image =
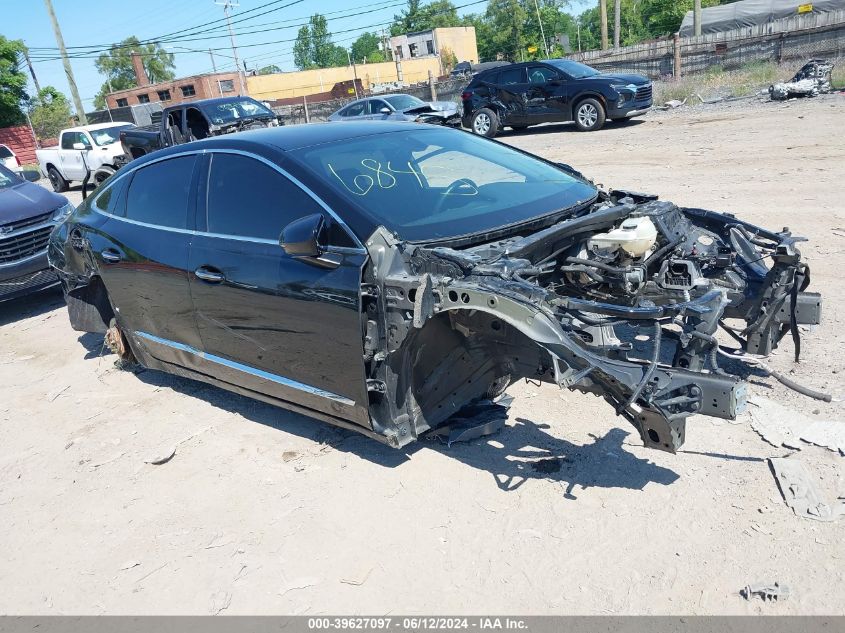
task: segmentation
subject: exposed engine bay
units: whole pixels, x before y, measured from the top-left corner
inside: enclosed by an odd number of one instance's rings
[[[793,338],[796,356],[800,353],[799,325],[820,322],[821,297],[806,291],[811,276],[795,245],[805,238],[793,237],[787,228],[774,233],[721,213],[675,206],[654,196],[622,191],[602,192],[596,202],[549,227],[479,244],[423,245],[401,241],[382,227],[365,243],[370,256],[362,286],[364,353],[373,430],[398,447],[441,425],[465,406],[497,396],[518,379],[536,380],[599,396],[637,429],[646,446],[673,452],[684,443],[686,418],[694,413],[732,420],[745,408],[746,383],[721,368],[717,332],[721,327],[745,354],[766,357],[786,334]]]

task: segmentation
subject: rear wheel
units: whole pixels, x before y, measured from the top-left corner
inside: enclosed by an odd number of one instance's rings
[[[489,138],[493,138],[499,130],[499,123],[498,118],[495,112],[488,108],[481,108],[471,116],[471,128],[474,133]]]
[[[93,179],[97,187],[104,182],[108,178],[116,172],[112,167],[106,166],[101,166],[94,174]]]
[[[55,192],[59,193],[64,192],[68,189],[69,184],[58,171],[55,167],[52,166],[48,168],[48,177]]]
[[[604,124],[607,116],[601,103],[595,99],[591,98],[587,98],[580,102],[575,109],[575,123],[577,128],[581,131],[594,131],[600,129]]]

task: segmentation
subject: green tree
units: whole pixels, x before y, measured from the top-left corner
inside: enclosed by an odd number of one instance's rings
[[[328,30],[326,18],[320,14],[315,14],[310,18],[309,24],[300,27],[294,46],[294,64],[302,70],[340,66],[346,65],[348,61],[346,49],[334,44],[331,39],[331,34]]]
[[[390,32],[392,36],[413,32],[429,30],[435,28],[453,27],[462,25],[462,20],[458,15],[455,5],[449,0],[432,0],[429,4],[422,6],[420,0],[408,0],[408,7],[399,14],[394,16],[394,21],[390,28]]]
[[[131,53],[135,52],[140,55],[145,72],[152,83],[171,80],[175,77],[174,70],[174,56],[157,43],[141,44],[137,37],[130,36],[119,43],[111,46],[108,51],[101,54],[95,61],[96,69],[107,78],[94,100],[95,107],[100,108],[105,107],[105,95],[111,92],[136,87],[137,82],[132,62]]]
[[[380,49],[380,40],[377,34],[368,32],[361,35],[351,46],[351,54],[352,60],[358,63],[368,62],[372,63],[385,61],[384,53]]]
[[[29,116],[36,135],[39,139],[56,138],[62,128],[67,127],[72,116],[70,104],[65,96],[55,88],[51,86],[46,86],[30,101]]]
[[[264,75],[277,73],[281,73],[282,71],[278,66],[274,65],[269,65],[261,68],[257,71],[257,75]]]
[[[21,69],[20,60],[26,48],[21,40],[8,40],[0,34],[0,128],[20,124],[26,121],[22,107],[29,99],[26,90],[26,76]]]

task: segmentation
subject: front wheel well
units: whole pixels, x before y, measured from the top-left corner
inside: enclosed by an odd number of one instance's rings
[[[66,291],[66,299],[71,325],[74,330],[86,332],[101,333],[106,333],[112,320],[115,316],[107,291],[100,277],[96,275],[91,277],[87,284]]]
[[[578,107],[584,100],[589,99],[595,99],[601,104],[605,111],[605,115],[607,115],[607,101],[605,97],[600,94],[596,93],[586,93],[580,95],[574,100],[572,108],[573,117]]]

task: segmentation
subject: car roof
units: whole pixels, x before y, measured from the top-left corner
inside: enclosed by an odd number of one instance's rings
[[[112,127],[118,125],[134,125],[134,123],[126,121],[113,121],[106,123],[93,124],[82,126],[76,126],[62,130],[62,132],[67,132],[90,131]]]
[[[204,99],[180,103],[169,107],[182,107],[204,105],[212,105],[222,103],[231,103],[245,99],[256,100],[248,95],[238,96],[220,97]]]
[[[278,126],[242,132],[234,135],[224,135],[173,146],[153,152],[131,163],[130,167],[146,163],[148,158],[152,160],[193,150],[234,149],[251,150],[261,154],[274,150],[288,151],[321,144],[412,129],[419,131],[427,127],[408,121],[350,121],[342,123],[331,122]],[[432,131],[438,127],[431,126]]]

